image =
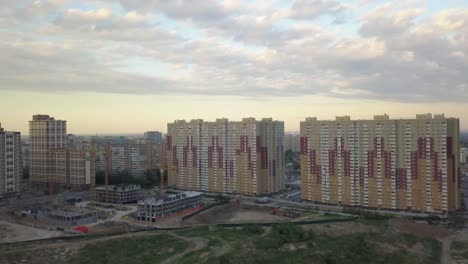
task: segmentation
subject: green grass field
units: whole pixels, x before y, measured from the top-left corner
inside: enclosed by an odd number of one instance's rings
[[[135,263],[143,264],[150,263],[159,263],[171,256],[177,253],[184,251],[188,246],[188,242],[172,237],[174,236],[163,234],[165,235],[149,236],[139,236],[109,240],[95,244],[90,244],[81,249],[78,254],[71,257],[67,262],[71,264],[108,263],[118,264]]]
[[[177,263],[303,263],[387,263],[391,264],[418,263],[439,263],[441,247],[438,241],[430,239],[419,239],[413,236],[396,234],[388,230],[379,234],[372,233],[362,234],[353,234],[334,237],[303,230],[300,226],[288,224],[278,224],[268,230],[255,226],[248,226],[241,229],[211,228],[202,228],[179,232],[179,235],[209,238],[209,244],[202,250],[190,253]]]
[[[383,263],[394,264],[440,263],[441,245],[436,239],[423,239],[410,235],[398,234],[386,225],[386,219],[377,225],[373,224],[367,232],[353,233],[348,233],[341,235],[333,235],[320,231],[306,230],[299,226],[291,224],[277,224],[268,229],[254,225],[248,225],[236,228],[226,228],[218,226],[208,226],[185,230],[175,231],[174,234],[189,240],[195,238],[204,242],[201,248],[181,256],[174,262],[180,264],[203,263],[272,263],[322,263],[326,264],[333,263]],[[150,237],[139,237],[111,240],[83,248],[79,253],[70,259],[68,263],[159,263],[169,257],[184,251],[190,243],[168,234]],[[333,226],[327,225],[322,228],[333,230]],[[359,225],[369,225],[369,223],[359,222]]]

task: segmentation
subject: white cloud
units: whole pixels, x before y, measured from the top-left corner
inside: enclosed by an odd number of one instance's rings
[[[255,2],[223,0],[195,1],[184,0],[172,1],[116,1],[86,1],[86,8],[78,8],[67,1],[54,0],[45,2],[26,2],[19,8],[13,0],[0,8],[0,52],[2,79],[0,90],[16,89],[54,91],[96,91],[114,93],[160,93],[255,96],[298,96],[308,94],[318,94],[349,98],[375,98],[400,101],[423,100],[467,101],[468,39],[467,9],[457,8],[442,10],[427,16],[425,6],[418,1],[407,1],[384,4],[361,15],[352,17],[349,25],[324,24],[319,18],[328,17],[332,21],[349,14],[349,5],[334,0],[292,1],[287,6],[279,1],[261,1]],[[137,74],[139,67],[154,67],[141,72],[159,71],[158,74]],[[145,58],[149,65],[134,65],[135,58]],[[349,33],[349,27],[356,27],[357,22],[359,30]],[[124,71],[132,66],[132,71]]]

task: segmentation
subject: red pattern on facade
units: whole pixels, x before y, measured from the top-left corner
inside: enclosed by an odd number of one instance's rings
[[[396,171],[396,188],[398,189],[402,189],[406,190],[407,188],[407,186],[406,169],[402,168],[397,168]]]
[[[307,141],[307,137],[300,137],[300,154],[302,155],[306,155],[307,153],[308,148]]]
[[[174,146],[172,144],[172,136],[167,136],[166,141],[167,139],[167,143],[166,147],[168,151],[172,150]]]

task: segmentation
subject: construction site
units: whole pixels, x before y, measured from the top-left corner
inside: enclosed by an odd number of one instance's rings
[[[132,185],[116,185],[104,186],[96,187],[94,196],[96,201],[103,202],[121,204],[135,203],[138,199],[141,188],[139,185],[135,185],[131,184]]]

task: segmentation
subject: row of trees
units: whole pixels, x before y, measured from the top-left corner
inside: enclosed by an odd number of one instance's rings
[[[286,163],[292,163],[295,170],[299,170],[300,168],[300,164],[295,157],[296,154],[291,150],[286,150],[285,155],[285,159]]]
[[[140,185],[145,188],[150,188],[155,186],[159,186],[161,182],[161,173],[159,169],[153,169],[151,170],[147,170],[141,175],[132,175],[126,170],[113,173],[109,175],[109,184],[113,185],[120,184],[136,184]],[[100,171],[96,173],[96,185],[101,185],[105,184],[105,171]],[[165,178],[164,178],[167,183],[167,170],[164,173]]]

